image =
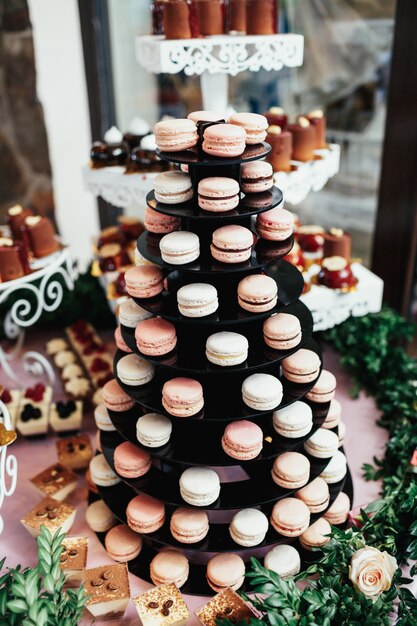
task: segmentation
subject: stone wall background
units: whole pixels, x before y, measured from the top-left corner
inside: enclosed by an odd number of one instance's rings
[[[36,88],[36,71],[33,40],[28,5],[26,0],[0,0],[0,223],[4,222],[4,215],[7,208],[17,203],[32,207],[40,214],[53,217],[54,207],[51,171],[46,130],[42,107],[37,97]]]

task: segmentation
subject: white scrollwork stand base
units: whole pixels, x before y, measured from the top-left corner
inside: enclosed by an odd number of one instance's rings
[[[17,298],[11,306],[5,317],[4,326],[4,331],[7,338],[15,342],[13,347],[7,351],[0,345],[0,365],[5,374],[16,383],[19,383],[19,379],[10,363],[19,355],[21,357],[25,371],[34,376],[41,376],[46,375],[52,385],[55,380],[55,374],[48,360],[41,354],[34,351],[29,351],[21,355],[25,336],[25,329],[36,323],[44,311],[51,312],[56,310],[62,302],[65,287],[72,291],[76,276],[76,272],[67,248],[63,248],[59,253],[53,255],[45,267],[19,279],[5,283],[0,284],[0,305],[6,302],[12,296]]]
[[[14,455],[8,454],[8,447],[5,445],[0,447],[0,512],[5,498],[11,496],[15,490],[17,482],[17,475],[18,469],[16,457]],[[7,430],[11,429],[11,422],[9,414],[3,402],[0,401],[0,423],[2,423]],[[2,533],[4,526],[4,522],[0,513],[0,534]]]

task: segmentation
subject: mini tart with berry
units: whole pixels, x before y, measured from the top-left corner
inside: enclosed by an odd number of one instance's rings
[[[319,285],[322,285],[334,290],[338,290],[343,292],[347,292],[355,290],[358,282],[358,280],[353,273],[351,266],[345,258],[338,256],[334,256],[323,259],[321,269],[316,278]]]

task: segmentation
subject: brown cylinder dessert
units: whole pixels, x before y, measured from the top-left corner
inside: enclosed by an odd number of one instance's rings
[[[143,149],[141,146],[138,146],[131,151],[127,166],[126,173],[136,173],[159,172],[169,170],[169,162],[160,159],[154,150]]]
[[[352,243],[351,238],[351,234],[338,228],[333,228],[324,234],[323,256],[324,258],[336,256],[351,260],[351,247]]]
[[[247,30],[247,21],[246,0],[228,0],[227,9],[227,14],[226,21],[227,25],[226,29],[229,34],[246,34]]]
[[[189,7],[186,0],[167,0],[163,7],[163,22],[164,32],[166,39],[184,39],[191,38],[190,18],[189,13]]]
[[[338,256],[333,256],[322,260],[322,267],[317,277],[318,283],[331,289],[336,289],[344,291],[348,291],[354,288],[358,281],[353,273],[350,265],[346,259]]]
[[[274,4],[274,0],[247,0],[247,35],[267,35],[274,34],[275,30],[275,23],[276,13]]]
[[[42,258],[56,252],[60,247],[59,241],[57,240],[54,228],[50,220],[46,217],[34,216],[28,216],[25,221],[25,231],[27,235],[30,249],[35,258]]]
[[[292,159],[294,160],[303,162],[312,160],[314,157],[314,151],[316,148],[316,131],[314,126],[304,117],[299,117],[297,123],[288,125],[288,129],[291,133],[293,142]]]
[[[33,213],[29,208],[24,208],[20,205],[16,205],[8,209],[7,216],[7,222],[10,228],[11,233],[15,239],[23,239],[23,234],[25,227],[24,223],[26,218],[33,215]]]
[[[154,0],[151,4],[152,22],[152,35],[163,35],[163,7],[166,0]]]
[[[322,110],[316,110],[308,113],[305,117],[315,129],[316,135],[316,142],[315,149],[321,149],[326,147],[326,119]]]
[[[262,114],[267,118],[269,126],[274,125],[281,127],[282,129],[286,129],[288,122],[288,117],[284,111],[281,107],[271,107],[268,111]]]
[[[139,146],[143,138],[149,134],[150,134],[150,128],[146,121],[136,116],[131,122],[129,128],[127,132],[123,134],[123,139],[129,146],[130,150],[132,150],[136,147]]]
[[[197,25],[200,36],[207,36],[223,34],[223,16],[221,0],[194,0],[196,5]]]
[[[272,165],[274,171],[278,171],[291,172],[291,163],[290,163],[292,152],[292,134],[286,130],[282,130],[280,126],[273,125],[268,128],[266,140],[271,146],[271,151],[267,157],[268,162]]]
[[[100,141],[93,143],[90,151],[90,157],[93,168],[97,168],[115,166],[121,166],[125,165],[128,158],[130,149],[129,144],[125,141],[123,141],[123,136],[117,127],[114,126],[107,130],[104,136],[104,141],[100,142]]]
[[[5,282],[19,278],[29,273],[29,267],[25,247],[21,242],[13,242],[13,240],[9,238],[0,238],[0,276],[1,282]]]

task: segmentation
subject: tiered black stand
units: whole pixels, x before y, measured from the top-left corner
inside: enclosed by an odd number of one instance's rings
[[[159,249],[160,236],[145,231],[138,241],[138,250],[143,257],[162,268],[167,276],[167,289],[157,298],[136,300],[141,307],[175,323],[178,340],[175,351],[160,358],[143,356],[137,349],[133,329],[121,326],[122,336],[132,351],[156,364],[155,376],[150,384],[140,387],[121,386],[138,404],[124,413],[110,413],[116,432],[101,432],[101,441],[104,455],[112,467],[115,446],[126,440],[141,448],[136,438],[136,422],[139,416],[148,412],[165,412],[161,403],[161,389],[166,380],[179,376],[187,376],[199,380],[204,390],[205,406],[199,414],[185,419],[170,416],[173,426],[172,436],[168,445],[155,449],[143,448],[152,454],[154,461],[151,471],[142,478],[134,480],[125,479],[113,488],[100,488],[100,495],[119,519],[126,523],[126,507],[131,498],[142,492],[162,500],[166,505],[167,521],[159,531],[143,536],[144,548],[139,557],[129,563],[129,570],[149,582],[149,562],[160,548],[169,546],[182,550],[190,560],[190,576],[182,592],[203,595],[212,593],[205,579],[205,563],[217,552],[238,552],[246,560],[253,555],[261,557],[273,544],[298,542],[281,536],[271,527],[263,543],[251,549],[239,547],[230,537],[227,523],[234,511],[250,507],[259,507],[268,517],[276,501],[294,492],[276,486],[271,477],[271,470],[275,457],[285,450],[303,450],[303,444],[326,418],[329,404],[313,405],[314,427],[307,436],[288,440],[276,434],[272,425],[272,413],[252,410],[242,402],[241,387],[244,378],[255,372],[269,373],[280,377],[285,391],[281,407],[303,398],[314,384],[291,384],[280,374],[280,361],[303,346],[319,353],[318,345],[311,339],[313,324],[310,312],[299,300],[304,285],[302,275],[296,268],[282,259],[292,248],[293,238],[277,243],[257,239],[250,259],[245,263],[229,265],[218,262],[211,257],[210,246],[213,231],[224,224],[236,223],[254,230],[254,216],[282,204],[282,192],[274,186],[270,191],[244,196],[235,210],[219,214],[202,211],[197,204],[197,184],[203,177],[226,176],[240,181],[240,165],[245,162],[265,158],[271,148],[265,143],[246,148],[242,157],[230,159],[213,158],[196,149],[174,154],[160,153],[160,157],[173,163],[188,165],[194,188],[194,199],[182,205],[168,205],[157,202],[152,191],[147,198],[148,205],[157,212],[181,218],[181,228],[199,234],[201,254],[197,261],[181,266],[172,266],[162,260]],[[219,499],[207,508],[211,522],[208,537],[196,544],[180,544],[171,536],[168,519],[175,508],[188,505],[182,500],[179,489],[179,477],[187,467],[199,465],[241,470],[239,479],[233,482],[222,482]],[[256,459],[239,464],[223,452],[220,439],[227,423],[238,419],[248,419],[258,424],[264,432],[264,449]],[[266,313],[249,313],[240,308],[237,301],[237,285],[242,278],[252,273],[270,273],[269,268],[274,263],[273,276],[278,285],[278,304]],[[231,330],[247,336],[250,348],[247,362],[234,367],[218,367],[208,362],[205,355],[205,343],[208,335],[223,330]],[[220,306],[215,314],[202,318],[186,318],[178,312],[176,292],[182,285],[195,282],[209,282],[217,288]],[[285,311],[299,317],[302,330],[302,341],[296,348],[284,351],[271,349],[263,342],[262,327],[264,319],[279,311]],[[343,488],[352,496],[352,486],[349,473],[347,478],[331,487],[331,503]],[[330,459],[311,459],[310,482],[319,475]],[[118,351],[115,358],[114,372],[117,379],[117,362],[125,353]]]

